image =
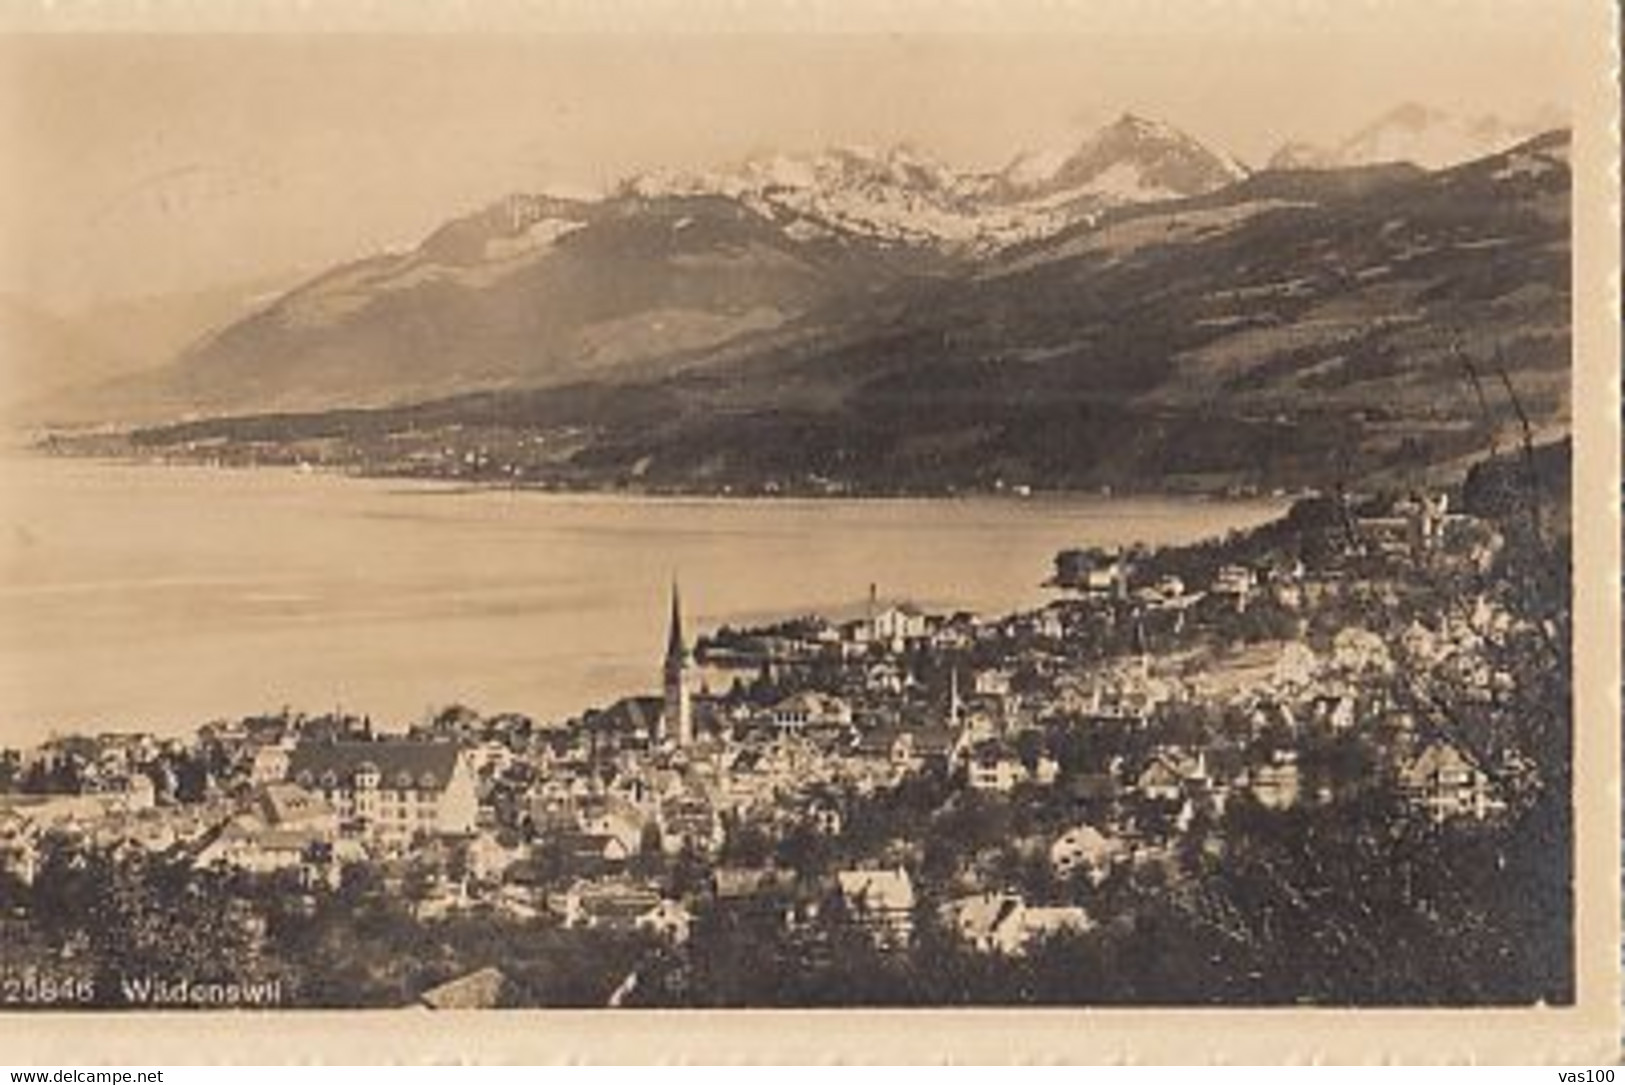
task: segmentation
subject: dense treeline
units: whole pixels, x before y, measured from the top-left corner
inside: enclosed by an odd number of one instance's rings
[[[1219,855],[1196,851],[1183,871],[1114,878],[1094,891],[1095,930],[1046,939],[1021,957],[977,953],[936,922],[926,921],[907,950],[882,950],[856,922],[840,918],[815,930],[788,928],[772,909],[714,908],[704,914],[685,950],[664,957],[638,993],[646,1005],[777,1006],[1016,1004],[1161,1005],[1476,1005],[1563,1004],[1573,1001],[1566,818],[1560,803],[1537,803],[1509,826],[1437,826],[1405,815],[1391,794],[1372,794],[1355,803],[1276,812],[1238,803],[1213,834],[1225,843]]]

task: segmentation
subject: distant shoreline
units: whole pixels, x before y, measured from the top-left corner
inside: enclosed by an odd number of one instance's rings
[[[642,500],[818,502],[842,501],[885,502],[1002,501],[1031,505],[1083,502],[1150,501],[1267,505],[1285,510],[1295,501],[1318,493],[1313,487],[1263,489],[1232,486],[1154,488],[1145,487],[1051,488],[1023,486],[935,489],[916,488],[831,490],[812,487],[765,488],[598,485],[551,480],[477,479],[406,471],[355,469],[345,465],[270,461],[216,461],[194,456],[146,456],[130,451],[83,448],[80,442],[87,439],[55,435],[5,449],[0,455],[51,460],[74,460],[121,467],[183,468],[223,471],[257,471],[381,482],[400,481],[436,487],[434,492],[447,495],[504,492]]]

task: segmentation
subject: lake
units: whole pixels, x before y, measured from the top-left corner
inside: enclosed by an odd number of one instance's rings
[[[546,494],[264,470],[222,470],[11,456],[0,466],[0,745],[19,745],[76,729],[144,729],[174,735],[207,720],[281,708],[366,711],[381,723],[405,724],[448,702],[559,718],[625,694],[656,690],[671,579],[680,576],[689,631],[808,612],[856,613],[874,582],[881,598],[993,614],[1044,602],[1054,552],[1075,545],[1183,542],[1263,521],[1279,511],[1282,503],[1090,498],[839,500],[761,500]]]

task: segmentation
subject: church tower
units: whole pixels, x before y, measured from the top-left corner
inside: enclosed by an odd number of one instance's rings
[[[663,668],[663,685],[664,707],[661,723],[661,736],[681,747],[691,745],[693,738],[692,700],[689,684],[689,673],[692,661],[683,634],[679,590],[674,580],[671,593],[671,609],[667,648]]]

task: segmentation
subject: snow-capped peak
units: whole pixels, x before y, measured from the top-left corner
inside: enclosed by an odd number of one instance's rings
[[[781,153],[749,159],[733,172],[747,187],[761,189],[891,188],[951,192],[959,186],[960,175],[942,163],[902,145],[881,150],[859,145],[834,146],[812,155],[790,155]]]
[[[798,156],[781,153],[749,159],[742,168],[742,172],[760,185],[781,188],[805,188],[815,186],[819,181],[820,172],[816,162],[805,156]]]
[[[1498,152],[1556,126],[1551,109],[1545,109],[1524,121],[1509,121],[1494,115],[1467,116],[1455,114],[1415,102],[1403,102],[1330,149],[1295,141],[1281,148],[1269,162],[1273,168],[1329,168],[1407,162],[1434,170]]]
[[[1108,203],[1198,195],[1241,179],[1248,172],[1232,157],[1214,151],[1169,124],[1127,112],[1068,151],[1029,152],[1014,159],[999,176],[1006,190],[1018,200],[1070,197]]]
[[[1125,111],[1106,130],[1130,133],[1141,139],[1169,142],[1189,141],[1189,137],[1164,122],[1142,116],[1131,111]]]
[[[904,145],[883,149],[847,144],[808,154],[774,153],[752,157],[730,169],[709,173],[654,171],[631,178],[622,187],[623,194],[651,198],[663,196],[710,194],[727,196],[792,229],[795,236],[805,239],[851,233],[901,243],[965,240],[979,231],[978,209],[970,204],[976,185],[946,165]]]
[[[653,199],[676,196],[687,196],[711,194],[734,195],[741,189],[737,179],[723,173],[661,168],[656,168],[631,175],[623,180],[618,189],[619,195]]]
[[[989,174],[959,172],[925,153],[902,144],[882,149],[859,145],[836,146],[811,153],[768,153],[716,172],[654,171],[634,176],[621,185],[620,194],[648,199],[709,194],[733,198],[804,240],[856,235],[887,242],[989,248],[1046,234],[1110,206],[1202,194],[1244,177],[1246,171],[1230,157],[1214,152],[1168,124],[1129,113],[1070,149],[1030,152],[1016,157],[1003,171]]]

